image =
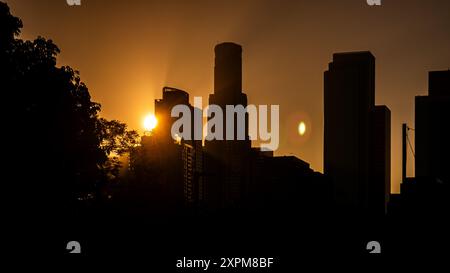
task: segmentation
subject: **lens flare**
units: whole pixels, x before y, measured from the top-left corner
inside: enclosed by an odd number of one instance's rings
[[[299,123],[298,128],[298,132],[300,136],[303,136],[305,134],[306,130],[306,126],[304,122],[303,121]]]

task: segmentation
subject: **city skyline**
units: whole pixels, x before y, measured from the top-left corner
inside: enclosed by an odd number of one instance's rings
[[[422,198],[430,198],[424,211],[431,214],[440,212],[446,208],[445,202],[448,183],[446,172],[447,128],[443,126],[448,120],[448,93],[450,85],[450,70],[429,72],[429,96],[415,97],[421,106],[416,111],[416,121],[421,122],[416,131],[420,139],[415,146],[419,152],[421,172],[417,177],[403,177],[401,194],[390,194],[391,112],[387,106],[375,104],[375,88],[374,84],[375,58],[369,51],[335,53],[324,75],[325,134],[324,139],[324,175],[313,171],[308,162],[293,156],[274,156],[273,151],[260,150],[256,147],[251,148],[248,139],[224,139],[225,132],[220,129],[220,139],[206,139],[203,148],[200,140],[193,140],[194,131],[182,132],[186,139],[173,134],[171,126],[179,121],[170,112],[176,107],[185,105],[190,113],[195,109],[189,102],[189,92],[171,87],[163,87],[162,99],[155,99],[156,116],[162,120],[162,125],[142,137],[141,144],[132,158],[131,170],[139,174],[138,180],[154,184],[153,174],[159,174],[163,177],[155,179],[162,188],[157,190],[156,197],[168,195],[164,200],[172,200],[179,209],[196,209],[216,212],[222,209],[256,209],[270,210],[277,208],[284,212],[302,213],[363,215],[378,218],[387,214],[394,215],[421,212],[420,205]],[[244,107],[248,105],[246,94],[242,92],[242,46],[226,41],[215,46],[215,90],[210,96],[210,103],[220,108],[239,105]],[[240,119],[248,129],[247,117],[235,113],[235,119]],[[190,114],[186,126],[195,127],[196,119]],[[406,152],[406,136],[402,139],[403,152]],[[144,187],[133,191],[142,192],[153,192]],[[298,196],[308,193],[308,198]],[[222,119],[219,123],[228,123]]]
[[[31,244],[42,246],[40,253],[118,254],[122,257],[146,254],[153,266],[160,265],[167,269],[180,257],[191,261],[189,255],[208,255],[210,259],[200,259],[206,264],[219,257],[216,251],[238,255],[247,252],[259,261],[272,257],[277,268],[293,266],[302,250],[292,252],[292,248],[301,245],[307,255],[385,254],[390,255],[439,252],[447,246],[448,228],[446,218],[450,208],[449,152],[450,68],[432,68],[420,63],[421,57],[429,62],[448,62],[435,45],[431,51],[412,56],[405,62],[398,55],[380,58],[372,48],[342,50],[333,42],[327,43],[325,66],[320,72],[321,88],[318,92],[311,83],[322,58],[297,59],[306,49],[278,40],[276,45],[287,49],[281,54],[257,51],[252,42],[242,43],[237,39],[220,40],[207,50],[202,50],[210,37],[189,33],[186,37],[203,37],[192,44],[179,44],[184,49],[173,61],[186,64],[165,71],[168,77],[150,103],[140,96],[140,104],[153,104],[153,115],[143,115],[145,130],[142,134],[137,132],[126,117],[139,112],[139,105],[116,108],[90,94],[104,95],[117,105],[127,105],[132,97],[136,76],[154,80],[141,64],[165,58],[148,59],[148,52],[163,52],[152,48],[145,52],[135,49],[137,44],[147,46],[153,40],[149,37],[136,44],[130,31],[125,37],[112,28],[105,31],[115,36],[113,45],[101,44],[107,63],[97,59],[96,50],[79,35],[78,49],[89,49],[76,62],[91,63],[95,71],[85,83],[84,72],[65,64],[60,55],[60,45],[48,35],[25,41],[21,34],[26,27],[5,2],[0,1],[0,81],[7,99],[6,110],[13,118],[13,126],[8,132],[11,154],[7,153],[7,171],[14,176],[7,189],[6,202],[11,208],[19,236],[12,236],[18,249]],[[397,104],[379,102],[379,96],[405,103],[399,96],[410,95],[401,89],[384,96],[377,84],[377,74],[395,66],[406,67],[397,75],[408,75],[410,66],[426,70],[426,92],[414,96],[414,122],[401,122],[401,145],[397,145],[395,133],[397,111],[406,110]],[[213,88],[199,98],[196,89],[186,89],[182,83],[192,84],[192,75],[203,71],[202,80],[213,74]],[[147,17],[133,10],[135,17],[124,19],[124,29],[145,29]],[[390,192],[396,176],[391,172],[397,164],[402,167],[400,193]],[[224,3],[194,2],[221,15]],[[213,57],[213,64],[201,63],[201,57],[187,62],[182,56],[200,56],[206,52]],[[149,3],[157,10],[159,2],[135,2],[129,8],[149,8]],[[352,29],[351,45],[361,45],[356,29]],[[181,6],[189,15],[193,11],[190,5],[168,5],[174,11]],[[323,159],[323,169],[313,164],[317,151]],[[91,78],[103,83],[98,92],[91,87]],[[127,66],[111,65],[122,58],[127,58]],[[121,92],[118,83],[128,82],[128,92]],[[312,8],[305,1],[288,7]],[[399,82],[404,89],[419,78]],[[408,165],[415,165],[416,175],[406,171]],[[320,10],[315,13],[333,18],[333,14]],[[123,9],[117,16],[127,15],[132,10]],[[254,74],[258,79],[246,78],[246,71]],[[254,60],[272,64],[255,66]],[[346,28],[335,39],[344,39]],[[100,3],[95,1],[88,3],[87,9]],[[395,160],[399,148],[403,159]],[[111,55],[117,45],[123,50]],[[155,69],[166,62],[152,63]],[[280,68],[275,64],[280,61],[286,65]],[[142,23],[132,28],[135,19]],[[260,84],[259,93],[251,90]],[[260,33],[273,34],[269,28]],[[174,14],[163,19],[179,18]],[[387,60],[390,64],[378,69]],[[283,55],[291,57],[285,63]],[[403,77],[394,77],[394,83]]]
[[[102,116],[122,120],[133,129],[141,130],[143,117],[154,110],[152,103],[163,86],[172,86],[189,91],[192,96],[202,96],[205,102],[213,89],[211,48],[219,41],[231,40],[243,45],[245,56],[243,90],[254,104],[265,104],[269,101],[280,104],[281,140],[278,155],[293,154],[308,161],[315,170],[323,171],[322,74],[332,53],[342,51],[369,50],[376,56],[376,103],[387,105],[392,111],[392,192],[398,192],[401,178],[401,124],[405,122],[414,127],[414,96],[427,94],[427,71],[447,69],[450,58],[447,48],[449,38],[445,34],[449,24],[445,13],[449,4],[442,1],[405,1],[387,2],[379,7],[370,7],[363,1],[345,2],[327,1],[319,3],[304,1],[277,6],[275,2],[265,1],[263,5],[249,0],[238,4],[195,2],[189,7],[176,2],[134,2],[124,12],[119,1],[110,1],[107,5],[99,1],[88,1],[77,7],[70,7],[63,1],[7,1],[13,12],[22,18],[25,26],[21,37],[30,39],[40,35],[54,40],[62,48],[58,65],[69,65],[81,71],[81,79],[87,84],[94,99],[102,104]],[[306,134],[301,138],[296,131],[299,121],[306,122]],[[352,13],[361,23],[351,26],[343,19]],[[319,10],[323,15],[320,22],[308,17]],[[200,40],[186,35],[194,31],[199,32]],[[409,159],[408,176],[413,176],[413,164]],[[212,20],[215,9],[225,16]],[[208,27],[202,28],[204,21],[211,21]],[[116,42],[115,35],[124,38]],[[125,44],[131,49],[123,51]],[[188,63],[197,64],[188,68]],[[180,42],[186,50],[181,50]],[[260,77],[268,74],[272,77]]]

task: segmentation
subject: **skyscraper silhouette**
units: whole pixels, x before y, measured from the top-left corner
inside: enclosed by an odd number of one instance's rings
[[[449,128],[450,124],[450,70],[444,71],[435,71],[429,72],[429,92],[428,96],[416,96],[415,101],[415,167],[416,177],[427,177],[437,179],[446,183],[450,183],[449,169],[450,163],[450,132]]]
[[[334,54],[328,70],[324,74],[324,173],[332,179],[334,184],[334,197],[338,210],[349,212],[385,211],[386,196],[389,192],[390,176],[390,133],[390,113],[388,107],[375,107],[375,57],[369,52],[349,52]]]
[[[333,62],[329,64],[329,68],[324,75],[324,173],[332,178],[334,182],[336,204],[341,208],[354,210],[368,207],[367,191],[369,179],[368,175],[369,169],[369,111],[374,102],[375,62],[373,55],[369,52],[355,52],[333,54]]]
[[[387,213],[387,207],[390,197],[391,177],[391,113],[388,107],[381,105],[382,106],[375,105],[371,112],[370,141],[369,182],[368,191],[368,198],[369,212],[373,215],[381,216]]]
[[[248,182],[249,168],[248,159],[250,155],[251,147],[251,142],[248,136],[248,116],[245,117],[245,140],[237,140],[237,115],[234,116],[234,140],[226,140],[227,125],[227,118],[224,114],[223,125],[223,140],[217,140],[205,141],[206,158],[205,165],[207,170],[206,189],[209,206],[223,208],[240,206]],[[219,105],[225,114],[226,105],[230,105],[234,106],[238,105],[247,106],[247,96],[242,91],[242,49],[240,45],[228,42],[219,44],[215,48],[214,87],[214,93],[209,96],[209,105]]]
[[[450,70],[445,71],[433,71],[429,72],[429,85],[428,96],[415,96],[415,103],[415,177],[409,177],[402,181],[401,188],[400,202],[396,206],[397,211],[414,218],[433,215],[439,219],[449,214],[450,202],[450,184],[448,167],[450,166],[450,161],[449,157],[450,149],[449,137],[450,133],[448,125],[450,124]]]
[[[182,90],[170,87],[164,87],[162,99],[155,99],[155,114],[158,120],[158,125],[150,134],[142,137],[141,146],[137,150],[135,156],[139,161],[134,166],[136,174],[141,174],[140,179],[145,181],[145,184],[153,184],[153,194],[152,198],[160,200],[158,205],[162,211],[164,209],[174,210],[189,207],[196,205],[200,202],[202,183],[201,177],[202,167],[202,145],[201,140],[193,140],[194,130],[191,130],[191,139],[182,139],[180,135],[178,139],[170,134],[173,123],[179,118],[171,116],[171,112],[174,106],[179,105],[184,105],[189,107],[191,111],[192,129],[194,121],[193,114],[194,108],[189,103],[189,94]]]
[[[165,143],[173,143],[174,139],[171,135],[171,130],[172,124],[179,118],[175,117],[171,117],[171,112],[173,107],[177,105],[184,105],[188,106],[192,108],[189,102],[189,94],[182,90],[176,88],[168,87],[163,87],[163,94],[162,99],[155,99],[155,114],[158,121],[158,126],[154,129],[154,133],[158,140]]]

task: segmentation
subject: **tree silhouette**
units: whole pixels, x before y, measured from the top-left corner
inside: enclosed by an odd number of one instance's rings
[[[136,132],[127,130],[126,125],[117,121],[109,121],[99,117],[101,105],[92,101],[87,87],[81,80],[78,72],[67,66],[56,67],[56,58],[60,50],[52,41],[39,37],[33,41],[25,41],[18,38],[22,24],[21,19],[12,16],[6,3],[0,2],[0,70],[1,74],[0,83],[1,89],[8,99],[7,114],[14,117],[11,140],[15,145],[10,161],[13,162],[13,170],[17,175],[16,183],[20,189],[19,199],[36,204],[51,204],[52,209],[57,207],[72,208],[87,197],[93,198],[98,197],[102,187],[109,181],[117,178],[120,166],[118,157],[135,145],[138,137]]]
[[[122,164],[120,160],[120,157],[131,152],[138,144],[139,140],[139,134],[135,131],[128,131],[126,125],[116,120],[107,120],[103,118],[99,118],[97,122],[97,134],[101,140],[100,147],[107,158],[99,168],[103,172],[103,176],[108,179],[101,182],[106,182],[110,181],[119,182],[119,172]]]

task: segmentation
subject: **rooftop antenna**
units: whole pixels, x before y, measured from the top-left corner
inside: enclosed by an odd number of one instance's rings
[[[412,128],[408,127],[406,123],[403,123],[402,126],[402,183],[405,182],[406,177],[407,161],[407,146],[408,144],[415,159],[415,153],[414,151],[407,132],[410,130],[415,130]]]
[[[404,123],[402,125],[402,183],[404,183],[406,178],[406,170],[407,160],[406,145],[407,131],[407,125],[408,124]]]

